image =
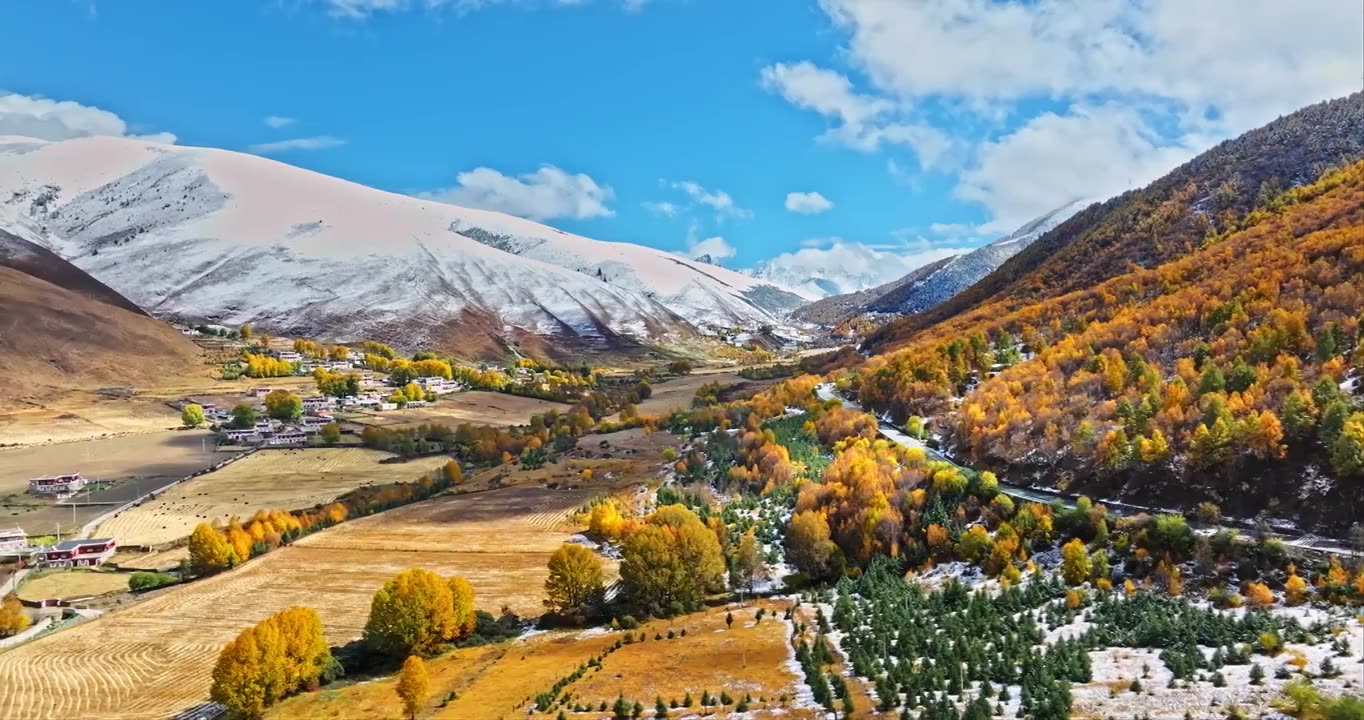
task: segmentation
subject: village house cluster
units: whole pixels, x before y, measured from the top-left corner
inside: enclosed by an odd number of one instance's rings
[[[70,539],[48,545],[31,545],[29,536],[21,527],[0,528],[0,556],[17,557],[36,567],[85,567],[102,565],[113,557],[117,549],[116,541],[112,538]]]

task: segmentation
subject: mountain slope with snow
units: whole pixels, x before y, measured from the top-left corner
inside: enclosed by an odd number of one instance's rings
[[[474,210],[382,191],[255,156],[221,150],[173,146],[123,138],[96,137],[54,142],[0,137],[0,226],[48,248],[156,315],[236,324],[250,322],[268,330],[340,340],[370,337],[409,347],[433,345],[472,355],[522,338],[550,339],[564,350],[683,340],[709,328],[772,326],[790,293],[774,284],[637,245],[597,241],[496,212]]]
[[[867,290],[831,296],[801,307],[791,314],[792,319],[830,327],[850,318],[868,313],[891,314],[911,314],[925,311],[945,301],[981,279],[1043,235],[1095,201],[1091,200],[1076,200],[1028,222],[1009,235],[969,252],[944,258],[915,269],[900,278]]]
[[[983,278],[1037,239],[1095,201],[1091,199],[1070,202],[1027,223],[1008,236],[954,258],[930,275],[911,283],[907,283],[879,297],[867,305],[868,311],[892,314],[911,314],[925,311],[945,301]]]

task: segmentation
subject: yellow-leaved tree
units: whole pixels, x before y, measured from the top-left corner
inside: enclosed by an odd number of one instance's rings
[[[389,580],[374,595],[368,620],[363,635],[365,645],[373,652],[396,658],[414,654],[429,655],[441,644],[457,639],[472,632],[476,618],[473,608],[473,591],[466,581],[458,577],[447,581],[436,574],[422,569],[409,569]]]
[[[466,579],[460,576],[453,576],[446,581],[452,597],[452,609],[455,617],[456,629],[456,638],[462,638],[471,635],[475,629],[477,620],[473,587]]]
[[[646,523],[628,535],[622,545],[621,577],[625,595],[639,606],[655,614],[675,614],[698,608],[706,593],[721,586],[725,569],[724,557],[715,534],[701,522],[693,512],[681,505],[668,505],[660,508],[648,518]]]
[[[9,594],[0,605],[0,637],[11,636],[23,631],[29,627],[31,620],[24,611],[22,605],[15,594]]]
[[[208,575],[227,569],[238,561],[234,550],[220,531],[207,523],[199,523],[191,533],[188,543],[191,571],[197,575]]]
[[[1089,554],[1085,545],[1080,539],[1074,538],[1062,547],[1062,576],[1069,585],[1079,585],[1087,580],[1091,572],[1091,563]]]
[[[408,657],[403,664],[395,690],[403,704],[404,710],[409,720],[414,720],[418,711],[422,709],[429,692],[429,679],[423,660],[418,656],[413,655]]]
[[[314,609],[295,606],[284,610],[245,630],[222,648],[212,673],[211,699],[224,705],[236,716],[253,719],[261,717],[267,708],[292,693],[316,688],[337,667],[324,635],[320,618]]]
[[[603,598],[604,584],[601,559],[592,551],[577,544],[564,544],[551,556],[548,565],[549,574],[545,582],[546,599],[545,604],[551,611],[562,613],[594,604]]]

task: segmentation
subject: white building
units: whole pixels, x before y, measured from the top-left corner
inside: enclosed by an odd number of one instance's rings
[[[0,528],[0,552],[10,552],[21,551],[28,547],[28,537],[26,533],[22,528],[16,527],[9,528]]]
[[[267,444],[273,446],[286,446],[301,445],[306,443],[307,436],[303,431],[291,428],[279,432],[267,440]]]
[[[300,353],[293,351],[281,351],[275,354],[279,360],[290,362],[295,362],[299,361],[303,358]]]
[[[302,400],[303,409],[305,412],[312,413],[322,410],[335,407],[336,403],[336,399],[331,397],[323,396],[311,396]]]
[[[79,473],[37,478],[29,480],[29,492],[35,495],[48,495],[63,498],[71,495],[85,487],[90,481]]]
[[[229,429],[224,432],[226,436],[232,443],[247,444],[256,443],[259,439],[259,435],[253,427],[249,429]]]

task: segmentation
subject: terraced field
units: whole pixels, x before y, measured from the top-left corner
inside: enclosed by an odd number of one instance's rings
[[[361,486],[414,480],[443,465],[447,458],[425,458],[403,463],[380,463],[390,454],[362,448],[319,448],[260,451],[234,463],[171,488],[157,497],[105,521],[96,530],[97,536],[112,536],[122,545],[156,546],[186,537],[198,523],[206,521],[225,523],[233,516],[247,517],[258,510],[281,509],[301,509],[329,502],[348,491]]]
[[[534,487],[518,487],[481,493],[442,497],[351,522],[311,536],[238,569],[173,590],[130,607],[0,654],[0,718],[7,720],[138,720],[167,717],[206,698],[210,682],[210,670],[220,647],[244,627],[288,606],[305,605],[319,609],[331,643],[347,642],[360,636],[373,592],[390,576],[410,567],[423,567],[444,575],[459,574],[468,578],[477,592],[477,606],[496,612],[504,603],[519,613],[538,614],[547,558],[575,529],[566,524],[567,513],[587,499],[591,491],[557,491]]]

